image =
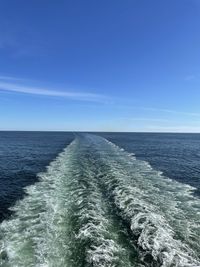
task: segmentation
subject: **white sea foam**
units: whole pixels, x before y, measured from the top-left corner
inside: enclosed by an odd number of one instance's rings
[[[16,204],[12,209],[15,213],[11,219],[2,223],[0,227],[2,232],[1,243],[0,265],[10,267],[25,267],[34,266],[38,267],[45,266],[61,267],[66,266],[74,267],[81,266],[96,266],[103,267],[122,266],[125,261],[127,267],[129,264],[127,254],[117,241],[117,233],[113,232],[112,226],[104,200],[95,175],[97,168],[93,166],[94,160],[89,158],[88,150],[89,148],[87,143],[81,142],[76,139],[48,166],[47,172],[39,174],[40,181],[34,185],[30,186],[26,188],[27,196]]]
[[[84,134],[73,141],[48,167],[46,172],[39,174],[40,182],[26,188],[27,196],[13,207],[14,214],[10,220],[3,222],[0,226],[1,233],[0,240],[0,266],[7,267],[61,267],[65,266],[74,267],[84,266],[103,267],[159,266],[166,267],[200,267],[200,246],[199,242],[200,230],[200,201],[192,195],[193,187],[181,184],[163,176],[160,172],[154,171],[147,162],[138,160],[130,154],[105,139],[92,135]],[[138,256],[131,259],[129,250],[137,251]],[[120,240],[120,232],[127,232],[125,241]],[[121,219],[117,223],[112,217],[112,213]]]
[[[200,201],[191,195],[193,189],[191,186],[185,185],[179,183],[163,177],[161,173],[153,170],[149,164],[143,161],[131,159],[126,152],[122,152],[117,146],[110,143],[100,138],[97,137],[93,142],[98,146],[99,150],[102,155],[101,159],[107,167],[105,172],[104,181],[107,185],[110,192],[121,215],[129,224],[133,234],[137,239],[137,243],[140,249],[141,257],[146,258],[150,255],[153,261],[158,264],[154,266],[200,266],[200,262],[198,257],[200,253],[200,248],[199,239],[200,229],[198,223],[200,220],[199,212],[200,208]],[[110,149],[106,146],[110,145]]]

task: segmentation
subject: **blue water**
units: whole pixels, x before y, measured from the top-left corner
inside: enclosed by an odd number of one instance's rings
[[[161,171],[167,176],[180,182],[188,184],[198,189],[194,192],[200,196],[200,134],[168,133],[104,133],[102,134],[98,133],[102,136],[113,142],[119,146],[124,148],[126,151],[134,153],[138,159],[146,160],[156,169]]]
[[[72,133],[31,132],[0,132],[0,221],[11,213],[8,208],[14,204],[19,198],[23,197],[24,193],[23,187],[30,185],[37,181],[37,173],[44,171],[46,166],[56,157],[59,152],[73,140],[74,136]]]
[[[73,133],[1,132],[0,137],[0,180],[1,216],[2,222],[0,226],[0,266],[7,267],[51,267],[140,267],[144,266],[161,267],[200,267],[200,245],[199,241],[200,231],[200,201],[199,196],[200,178],[200,135],[196,134],[104,133]]]

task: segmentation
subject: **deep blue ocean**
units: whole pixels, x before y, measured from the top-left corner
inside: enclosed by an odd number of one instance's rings
[[[200,155],[200,134],[142,133],[79,133],[57,132],[0,132],[0,266],[6,267],[11,266],[27,267],[31,266],[76,267],[126,267],[132,266],[195,267],[200,266]]]
[[[8,215],[10,214],[8,208],[24,195],[24,187],[36,182],[37,178],[36,174],[45,170],[46,166],[56,157],[59,152],[71,142],[74,137],[73,133],[62,133],[40,132],[0,132],[0,221]]]
[[[162,171],[165,175],[182,183],[190,184],[196,188],[196,194],[200,195],[200,134],[192,133],[194,134],[174,133],[104,133],[100,136],[103,136],[112,142],[125,149],[126,151],[134,153],[138,159],[146,160],[156,169]]]

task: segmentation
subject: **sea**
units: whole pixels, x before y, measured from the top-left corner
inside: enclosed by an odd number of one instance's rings
[[[143,267],[200,267],[200,134],[158,133],[119,133],[26,132],[11,132],[1,131],[0,136],[0,266],[5,267]]]

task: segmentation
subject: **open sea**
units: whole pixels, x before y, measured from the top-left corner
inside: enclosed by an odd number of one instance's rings
[[[141,267],[200,267],[200,134],[128,133],[81,133],[59,132],[0,132],[0,266],[5,267]]]

